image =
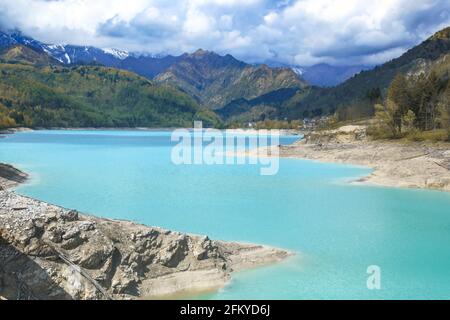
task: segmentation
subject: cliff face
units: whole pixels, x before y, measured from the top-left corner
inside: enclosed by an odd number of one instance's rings
[[[121,299],[148,298],[195,291],[212,290],[224,285],[229,280],[231,271],[277,261],[287,256],[288,252],[261,246],[213,241],[205,237],[189,235],[140,225],[132,222],[111,220],[92,217],[3,190],[0,194],[0,296],[9,299]]]

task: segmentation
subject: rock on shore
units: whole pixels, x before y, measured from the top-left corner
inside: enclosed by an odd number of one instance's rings
[[[6,164],[0,163],[0,190],[8,189],[9,188],[13,187],[18,184],[26,181],[28,177],[27,174],[24,173],[10,165]]]
[[[152,298],[183,293],[207,291],[219,288],[228,282],[232,271],[276,262],[285,258],[290,254],[286,251],[262,246],[214,241],[206,237],[190,235],[141,225],[131,222],[105,219],[89,216],[17,194],[3,189],[0,193],[0,296],[9,299],[123,299]],[[2,182],[9,181],[5,186],[10,186],[21,181],[9,180],[5,178],[5,170],[16,177],[25,175],[8,166],[3,168]]]

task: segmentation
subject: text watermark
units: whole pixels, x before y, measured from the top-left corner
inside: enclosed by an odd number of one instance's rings
[[[366,283],[369,290],[380,290],[381,288],[381,269],[379,266],[375,265],[369,265],[367,269],[367,274],[369,274],[369,276]]]
[[[250,132],[241,129],[231,130],[203,129],[202,121],[195,121],[193,130],[183,129],[173,130],[170,141],[178,143],[172,148],[171,158],[172,162],[177,165],[242,165],[247,164],[260,166],[260,175],[274,175],[278,173],[279,169],[279,146],[280,130],[261,130]]]

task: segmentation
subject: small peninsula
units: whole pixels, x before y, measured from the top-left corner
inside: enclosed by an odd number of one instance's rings
[[[284,250],[258,245],[214,241],[205,236],[192,235],[145,226],[132,222],[98,218],[20,195],[7,190],[27,180],[27,175],[9,165],[0,164],[0,298],[5,299],[53,299],[150,299],[189,295],[217,290],[229,282],[232,272],[265,265],[280,261],[293,254]]]

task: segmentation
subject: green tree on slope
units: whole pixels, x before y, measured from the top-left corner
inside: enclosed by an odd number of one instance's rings
[[[444,93],[441,98],[438,105],[438,122],[441,128],[446,130],[447,132],[448,139],[450,142],[450,81],[449,81],[446,88]]]

